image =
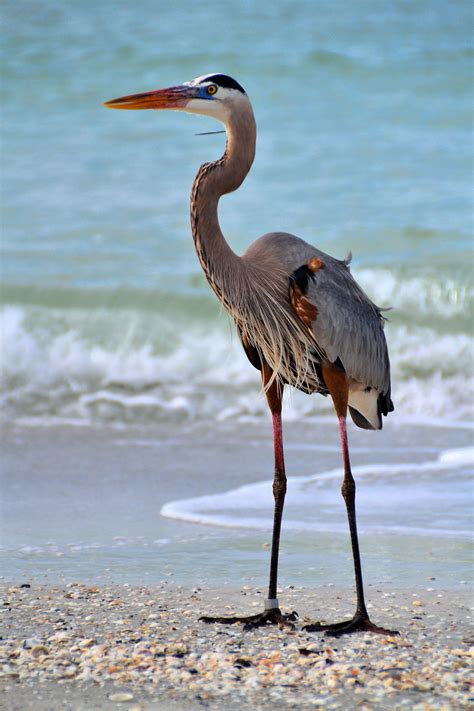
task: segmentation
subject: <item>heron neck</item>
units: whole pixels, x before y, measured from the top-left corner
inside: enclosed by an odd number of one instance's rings
[[[227,141],[225,153],[218,161],[202,165],[194,182],[191,198],[191,226],[197,254],[207,279],[220,300],[226,305],[232,303],[231,285],[236,283],[242,268],[241,258],[235,254],[227,242],[220,227],[218,216],[218,204],[221,196],[234,191],[242,184],[254,160],[256,137],[256,127],[252,109],[249,103],[236,117],[232,116],[227,123]]]

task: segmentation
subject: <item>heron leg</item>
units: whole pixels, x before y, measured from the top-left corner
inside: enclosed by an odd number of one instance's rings
[[[277,597],[277,579],[281,526],[287,483],[285,471],[281,414],[282,406],[283,386],[276,380],[270,382],[272,373],[266,364],[262,368],[262,378],[268,403],[272,416],[275,468],[273,485],[274,505],[274,516],[272,540],[268,597],[265,601],[265,608],[263,612],[247,617],[201,617],[200,620],[209,623],[233,624],[238,623],[244,623],[244,629],[250,629],[270,624],[276,624],[281,627],[294,628],[293,622],[298,618],[298,613],[282,614]]]
[[[370,621],[365,602],[360,553],[357,530],[355,502],[356,485],[351,470],[346,424],[346,419],[348,396],[348,382],[346,374],[334,366],[323,368],[323,374],[334,403],[338,417],[343,459],[344,475],[341,491],[346,505],[350,532],[353,557],[356,588],[356,609],[353,619],[333,624],[324,624],[316,623],[307,625],[303,628],[307,631],[319,631],[323,630],[333,635],[363,631],[393,635],[399,633],[375,625]]]
[[[285,470],[283,442],[282,422],[281,418],[283,387],[275,380],[266,391],[267,399],[272,416],[274,452],[274,478],[273,485],[274,507],[274,514],[268,596],[268,600],[277,600],[277,582],[280,538],[283,510],[287,487],[287,480]],[[264,368],[262,377],[264,384],[269,375]]]

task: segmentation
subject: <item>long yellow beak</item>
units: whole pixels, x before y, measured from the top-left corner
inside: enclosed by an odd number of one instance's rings
[[[182,109],[187,105],[190,100],[196,96],[196,88],[188,85],[179,86],[143,93],[134,94],[121,97],[104,102],[104,106],[114,109],[138,110],[151,109]]]

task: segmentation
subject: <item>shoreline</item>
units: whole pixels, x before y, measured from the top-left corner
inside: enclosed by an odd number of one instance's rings
[[[2,517],[1,580],[66,584],[74,580],[101,585],[119,583],[156,585],[168,577],[181,584],[208,586],[218,579],[220,585],[262,584],[267,578],[273,509],[272,489],[273,453],[270,421],[259,427],[235,423],[190,423],[178,429],[173,423],[158,424],[145,430],[102,428],[19,428],[13,425],[2,430]],[[423,480],[423,472],[445,452],[473,445],[470,431],[388,426],[382,436],[351,428],[351,456],[357,484],[359,534],[366,582],[418,588],[432,578],[439,589],[463,588],[473,582],[470,542],[465,536],[447,536],[441,531],[466,529],[470,524],[470,479],[467,469],[461,478],[456,468],[435,470]],[[340,494],[340,446],[337,428],[331,423],[285,423],[288,488],[282,529],[280,583],[316,589],[330,582],[342,588],[353,585],[353,569],[344,503]],[[163,506],[189,499],[198,502],[211,498],[211,510],[197,508],[201,522],[214,513],[225,515],[227,526],[210,526],[160,515]],[[401,468],[382,478],[357,473],[361,468],[383,470],[386,462]],[[239,527],[242,518],[256,519],[258,527]],[[254,509],[238,488],[247,487]],[[439,527],[438,535],[431,535],[431,522]]]
[[[474,633],[468,626],[471,591],[441,591],[436,589],[393,591],[389,586],[367,586],[368,610],[377,624],[400,630],[400,637],[361,633],[338,638],[322,633],[307,633],[300,628],[311,619],[338,620],[352,615],[353,591],[329,586],[316,589],[287,587],[279,594],[283,612],[297,609],[300,616],[293,632],[269,626],[244,633],[241,625],[207,625],[197,620],[202,614],[253,614],[263,608],[264,591],[250,585],[229,589],[184,587],[166,582],[153,586],[108,585],[99,587],[73,582],[61,586],[31,583],[31,587],[1,584],[3,629],[0,697],[7,708],[43,711],[70,707],[76,710],[112,708],[180,710],[209,709],[323,708],[346,709],[356,704],[366,709],[410,707],[461,708],[469,706],[469,680],[472,676]]]

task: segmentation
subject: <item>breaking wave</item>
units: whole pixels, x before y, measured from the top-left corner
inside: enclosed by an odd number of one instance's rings
[[[154,297],[134,294],[130,307],[119,301],[118,307],[110,293],[100,304],[96,297],[92,303],[82,294],[63,297],[68,305],[52,307],[46,297],[44,306],[6,305],[1,312],[1,401],[4,414],[15,421],[34,419],[83,422],[128,422],[147,423],[169,418],[178,420],[205,417],[221,419],[255,417],[266,412],[265,399],[258,396],[260,385],[259,374],[248,363],[225,315],[219,312],[212,295],[206,296],[181,293],[177,303],[170,303],[169,296],[157,293]],[[473,292],[446,279],[441,285],[423,276],[400,280],[389,271],[362,269],[356,275],[363,287],[381,305],[395,304],[398,310],[388,313],[387,335],[392,363],[393,393],[397,416],[462,420],[472,419],[474,342],[469,326]],[[294,393],[288,401],[287,417],[295,418],[330,412],[330,399]]]

